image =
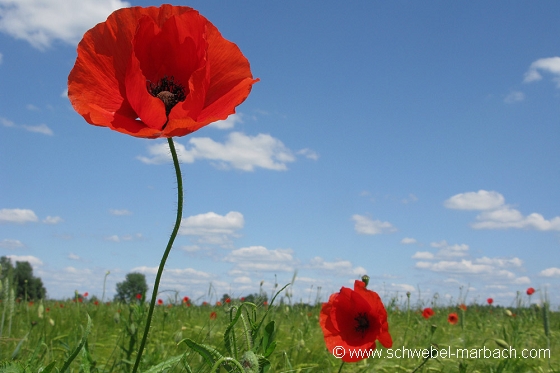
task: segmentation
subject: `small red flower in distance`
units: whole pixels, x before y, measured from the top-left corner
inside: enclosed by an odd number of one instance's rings
[[[453,325],[457,324],[459,318],[457,313],[450,313],[448,316],[448,322]]]
[[[104,127],[136,137],[149,138],[184,136],[216,121],[226,119],[247,98],[253,85],[259,79],[253,79],[249,63],[235,44],[223,38],[216,27],[192,8],[165,4],[158,7],[133,7],[116,10],[106,20],[86,32],[77,49],[77,59],[68,79],[68,97],[73,107],[90,124]]]
[[[88,297],[89,293],[87,292],[86,291],[83,295],[84,297]]]
[[[527,295],[529,295],[529,296],[535,293],[535,289],[531,287],[529,287],[526,291]]]
[[[99,302],[98,301],[94,301],[94,305],[97,306],[98,306]]]
[[[189,303],[190,299],[188,296],[185,296],[183,299],[183,303]]]
[[[221,301],[217,301],[216,304],[216,306],[222,306],[222,302]]]
[[[342,287],[339,293],[332,294],[327,303],[323,303],[319,319],[327,349],[332,352],[337,347],[343,347],[347,350],[352,349],[372,350],[376,348],[376,339],[387,349],[392,346],[392,338],[388,331],[387,312],[378,294],[367,289],[363,281],[356,280],[353,289]],[[345,362],[355,362],[361,360],[367,356],[351,356],[348,352],[341,358]]]
[[[423,309],[422,315],[425,319],[429,319],[431,317],[435,315],[435,313],[432,308],[428,308],[430,307]]]
[[[217,313],[214,311],[213,310],[210,314],[210,318],[211,320],[215,320],[217,317]]]
[[[141,300],[142,298],[142,294],[138,293],[136,296],[136,299]]]
[[[460,306],[459,304],[459,308],[463,311],[466,311],[467,310],[467,306],[465,304],[461,304]]]
[[[493,298],[488,298],[487,301],[488,304],[491,305],[493,304]]]
[[[229,298],[228,297],[225,301],[225,303],[229,304],[230,302],[231,304],[231,299]]]
[[[162,305],[163,304],[163,300],[162,299],[158,299],[157,301],[158,305]]]
[[[245,300],[245,297],[241,297],[240,300],[242,302],[246,301]]]

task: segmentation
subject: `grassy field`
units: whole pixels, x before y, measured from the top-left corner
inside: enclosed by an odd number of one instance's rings
[[[238,299],[222,306],[174,304],[165,304],[157,307],[147,348],[143,356],[141,372],[182,372],[239,371],[230,364],[213,370],[203,356],[210,354],[209,359],[214,362],[221,356],[241,357],[250,344],[258,354],[269,355],[270,372],[364,372],[560,372],[560,312],[527,305],[508,309],[470,303],[465,311],[454,305],[434,307],[435,315],[428,319],[422,318],[422,309],[394,300],[387,305],[389,329],[393,339],[392,351],[377,347],[384,357],[370,357],[359,362],[343,364],[326,349],[318,319],[321,305],[289,305],[278,302],[273,306],[243,307],[242,315],[228,332],[225,344],[224,335],[240,304]],[[47,301],[42,303],[8,302],[1,302],[0,371],[13,372],[129,372],[133,363],[142,331],[147,305],[64,301]],[[424,358],[419,349],[430,348],[454,353],[461,348],[464,356]],[[261,328],[253,335],[245,333],[245,329],[258,324],[264,318]],[[510,358],[485,358],[498,351],[508,351]],[[458,314],[459,322],[452,326],[447,319],[452,311]],[[197,343],[189,347],[185,337]],[[523,359],[522,354],[537,357]],[[65,366],[74,354],[76,359]],[[88,314],[92,321],[88,328]],[[207,346],[214,346],[215,352]]]

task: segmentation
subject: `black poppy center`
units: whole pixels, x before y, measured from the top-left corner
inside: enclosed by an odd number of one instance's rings
[[[154,97],[158,98],[164,103],[166,111],[166,115],[168,116],[171,110],[177,103],[185,100],[186,96],[185,91],[185,87],[181,84],[175,81],[173,76],[169,77],[165,76],[156,83],[149,81],[147,83],[147,89],[150,94]]]
[[[369,321],[368,317],[366,313],[358,313],[358,316],[354,318],[357,324],[356,323],[355,331],[361,333],[363,338],[365,332],[369,329]]]

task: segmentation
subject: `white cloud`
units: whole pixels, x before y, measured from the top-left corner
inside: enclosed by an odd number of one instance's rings
[[[475,259],[475,263],[482,264],[490,265],[500,267],[521,267],[523,263],[523,262],[520,258],[514,257],[510,259],[482,257],[483,258],[479,258]]]
[[[525,95],[523,92],[519,91],[512,91],[504,98],[504,102],[508,104],[512,104],[514,103],[523,101],[525,99]]]
[[[121,235],[123,236],[114,235],[108,236],[104,238],[105,240],[115,242],[129,241],[136,240],[140,240],[144,237],[141,233],[137,233],[133,235],[127,234],[129,235]]]
[[[505,200],[501,194],[494,191],[479,190],[478,192],[473,192],[461,193],[453,196],[444,202],[444,206],[451,209],[472,210],[484,210],[493,209],[501,206],[504,204]]]
[[[206,236],[213,235],[225,235],[230,236],[235,234],[237,230],[243,229],[244,223],[244,217],[240,212],[230,211],[224,216],[211,212],[187,217],[182,219],[179,234],[184,235]]]
[[[391,283],[390,288],[394,291],[411,292],[411,293],[415,291],[417,289],[413,286],[408,284],[399,284]]]
[[[477,192],[470,192],[458,194],[450,198],[444,202],[444,206],[451,209],[474,210],[484,210],[476,218],[477,221],[471,224],[472,228],[477,229],[506,229],[510,228],[527,229],[534,229],[543,231],[560,230],[560,216],[555,217],[550,220],[545,219],[541,214],[535,213],[524,216],[521,212],[506,205],[504,198],[499,192],[480,190]]]
[[[33,268],[38,267],[43,265],[43,261],[38,258],[34,256],[26,255],[22,256],[14,255],[7,255],[8,259],[9,257],[11,261],[14,265],[16,261],[17,262],[29,262]]]
[[[250,278],[246,276],[240,276],[242,277],[238,277],[234,278],[233,282],[235,283],[242,284],[251,284],[252,282],[251,278]]]
[[[15,38],[27,41],[34,47],[41,50],[48,48],[56,39],[68,44],[76,45],[86,31],[98,23],[104,21],[111,12],[119,8],[130,6],[128,2],[117,0],[82,0],[78,1],[58,0],[0,0],[0,31],[8,34]]]
[[[43,223],[48,224],[53,224],[51,225],[57,224],[63,221],[63,220],[61,217],[57,216],[47,216],[43,221]]]
[[[14,122],[11,121],[5,118],[1,117],[0,118],[0,122],[3,126],[8,127],[13,127],[15,126]]]
[[[25,247],[25,246],[21,241],[14,239],[2,239],[4,240],[0,241],[0,248],[9,249],[11,250]]]
[[[402,245],[403,244],[416,244],[417,242],[417,240],[413,238],[406,237],[401,240]]]
[[[385,233],[391,233],[396,231],[396,229],[391,223],[387,222],[383,222],[379,220],[374,220],[367,216],[366,216],[356,214],[352,216],[352,220],[356,223],[354,227],[356,232],[360,234],[373,235]]]
[[[75,260],[81,260],[81,258],[77,255],[73,253],[71,253],[68,255],[68,259]]]
[[[469,249],[469,246],[465,244],[460,244],[450,245],[444,240],[438,242],[433,242],[429,245],[432,247],[440,249],[439,250],[436,255],[439,258],[444,258],[461,257],[466,256]]]
[[[192,163],[198,160],[210,160],[215,167],[222,169],[232,168],[246,171],[252,171],[256,168],[261,168],[279,171],[287,170],[287,163],[296,161],[292,151],[285,146],[281,141],[267,134],[259,134],[255,136],[248,136],[239,132],[231,132],[224,143],[217,142],[207,137],[202,138],[194,137],[189,140],[190,149],[177,142],[175,144],[179,159],[182,163]],[[140,156],[136,158],[147,164],[159,164],[169,162],[171,158],[167,143],[157,143],[148,147],[149,157]]]
[[[132,214],[129,210],[125,209],[111,209],[109,210],[110,214],[117,216],[121,216],[130,215]]]
[[[560,217],[558,216],[550,220],[546,220],[541,214],[533,213],[527,216],[523,216],[521,212],[506,206],[492,211],[483,212],[476,217],[477,221],[471,225],[475,229],[506,229],[510,228],[527,229],[534,229],[543,231],[560,230]]]
[[[530,65],[529,70],[525,74],[524,78],[524,82],[527,83],[537,81],[542,79],[540,72],[545,72],[553,74],[554,78],[553,79],[557,84],[560,88],[560,57],[552,57],[546,58],[539,59],[535,61]]]
[[[46,125],[44,124],[40,124],[38,125],[33,126],[27,125],[22,125],[21,127],[30,132],[38,133],[46,135],[51,136],[53,135],[53,131]]]
[[[414,194],[410,193],[408,197],[401,200],[402,203],[404,204],[413,203],[418,201],[418,196],[417,198]]]
[[[34,111],[39,111],[40,109],[36,106],[32,104],[27,104],[26,107],[27,110]]]
[[[228,117],[228,118],[224,120],[214,122],[208,125],[208,127],[210,127],[220,129],[230,129],[234,127],[236,123],[243,123],[243,121],[241,117],[241,114],[233,114],[229,116]]]
[[[344,260],[339,260],[332,262],[326,262],[323,258],[319,257],[314,257],[310,262],[310,268],[315,269],[326,272],[330,275],[341,276],[357,276],[366,275],[368,271],[364,268],[359,266],[355,268],[350,261]]]
[[[37,222],[38,218],[35,213],[31,210],[27,209],[0,209],[0,223],[4,223],[6,222],[13,223],[17,223],[21,224],[29,222]]]
[[[291,272],[295,271],[296,261],[293,256],[293,251],[290,249],[278,249],[270,250],[262,246],[251,246],[234,250],[223,259],[227,262],[236,263],[236,269],[242,271],[268,271]]]
[[[426,260],[430,260],[435,258],[435,256],[433,253],[429,252],[416,252],[412,257],[412,259]]]
[[[120,242],[120,239],[118,235],[111,235],[113,236],[109,236],[105,237],[105,240],[115,242]]]
[[[546,277],[560,277],[560,268],[555,267],[551,267],[541,271],[539,274],[539,276]]]
[[[320,159],[319,158],[319,155],[314,151],[310,149],[306,148],[300,150],[296,153],[299,155],[302,155],[309,159],[316,160]]]

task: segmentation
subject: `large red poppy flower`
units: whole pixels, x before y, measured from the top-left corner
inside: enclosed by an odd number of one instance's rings
[[[423,309],[422,315],[425,319],[429,319],[431,317],[435,315],[435,313],[432,308],[428,308],[430,307]]]
[[[217,28],[195,10],[187,7],[164,5],[160,7],[136,7],[120,9],[111,14],[106,21],[87,31],[77,49],[78,54],[76,62],[68,78],[68,96],[75,110],[91,124],[106,127],[133,136],[147,138],[169,137],[186,135],[214,121],[226,119],[247,98],[252,86],[259,79],[253,79],[248,61],[236,45],[223,38]]]
[[[448,316],[448,322],[453,325],[457,324],[459,318],[457,313],[450,313]]]
[[[361,360],[368,356],[351,356],[349,350],[358,350],[375,349],[377,339],[384,347],[388,348],[392,346],[392,338],[388,331],[387,312],[378,294],[366,289],[366,284],[356,279],[353,290],[342,286],[339,293],[332,294],[327,303],[323,303],[320,315],[320,323],[328,350],[334,353],[345,362],[353,362]],[[339,350],[335,351],[336,347],[345,349],[345,353],[342,357]]]

